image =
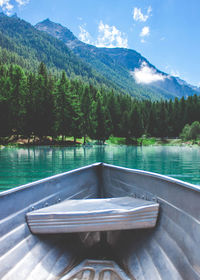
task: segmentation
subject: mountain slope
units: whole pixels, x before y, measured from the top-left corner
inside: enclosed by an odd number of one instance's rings
[[[36,70],[40,62],[43,61],[48,67],[52,71],[56,72],[64,69],[69,77],[80,77],[87,81],[92,81],[95,83],[104,84],[111,87],[114,85],[111,82],[107,80],[89,65],[77,56],[61,41],[44,32],[40,32],[27,22],[16,17],[9,17],[0,12],[0,57],[2,62],[23,64],[21,66],[29,70]],[[8,56],[10,61],[5,61]]]
[[[200,92],[198,88],[191,86],[177,78],[164,73],[151,64],[142,56],[134,50],[119,48],[98,48],[94,46],[86,44],[77,39],[70,30],[63,26],[50,21],[48,18],[35,26],[38,30],[47,32],[49,34],[65,43],[72,51],[90,64],[95,69],[122,89],[137,97],[171,98],[191,95]],[[152,79],[151,83],[146,83],[145,77]],[[137,78],[137,73],[141,79],[136,84]]]

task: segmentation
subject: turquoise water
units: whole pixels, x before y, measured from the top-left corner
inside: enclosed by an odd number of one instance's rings
[[[0,150],[0,189],[1,191],[34,181],[43,178],[96,162],[103,162],[125,167],[146,170],[166,175],[188,182],[198,185],[200,185],[200,148],[196,147],[159,146],[138,147],[132,146],[95,146],[91,147],[42,147],[20,148],[4,148]]]

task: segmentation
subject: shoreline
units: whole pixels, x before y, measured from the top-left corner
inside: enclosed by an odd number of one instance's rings
[[[168,138],[164,139],[151,137],[149,138],[141,138],[135,139],[133,138],[128,140],[128,142],[126,138],[115,137],[111,136],[108,140],[106,140],[104,144],[99,144],[97,140],[95,140],[87,139],[87,143],[83,145],[83,138],[78,138],[76,142],[76,144],[71,138],[73,137],[66,137],[66,140],[62,141],[57,140],[55,142],[51,139],[46,139],[43,141],[29,142],[28,139],[22,138],[18,139],[18,140],[0,144],[0,149],[4,148],[5,147],[34,147],[41,146],[64,147],[91,147],[94,145],[116,145],[139,146],[193,146],[200,147],[200,140],[196,140],[184,141],[181,138],[173,139]]]

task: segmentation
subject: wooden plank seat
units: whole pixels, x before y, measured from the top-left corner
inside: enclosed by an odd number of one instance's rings
[[[117,198],[104,198],[76,200],[66,200],[58,204],[30,212],[26,214],[27,222],[32,233],[37,234],[81,232],[108,231],[117,230],[121,230],[143,228],[150,228],[155,226],[158,214],[159,204],[154,202],[130,197],[119,197]]]

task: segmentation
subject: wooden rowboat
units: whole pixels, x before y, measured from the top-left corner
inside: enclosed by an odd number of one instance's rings
[[[195,280],[200,279],[200,187],[161,175],[143,171],[118,167],[102,163],[98,163],[54,176],[0,193],[0,280],[31,280],[76,279],[101,280],[112,279],[121,280],[126,279],[147,280],[171,280],[176,279]]]

